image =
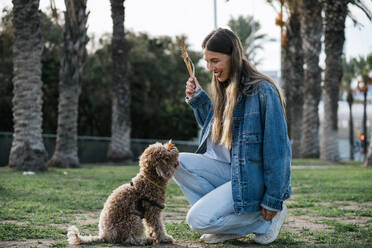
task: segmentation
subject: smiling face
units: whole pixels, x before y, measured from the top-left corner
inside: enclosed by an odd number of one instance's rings
[[[207,67],[210,72],[212,72],[216,79],[220,82],[224,82],[230,78],[231,56],[229,55],[217,52],[209,51],[211,50],[204,49],[204,58],[207,64]]]

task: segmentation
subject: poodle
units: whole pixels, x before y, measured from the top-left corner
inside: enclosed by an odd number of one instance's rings
[[[74,245],[90,242],[102,242],[117,243],[133,245],[147,245],[155,243],[174,243],[173,238],[166,233],[164,226],[161,220],[161,212],[164,207],[166,196],[166,186],[169,179],[173,176],[174,172],[179,165],[178,158],[179,150],[170,142],[163,144],[158,142],[149,146],[140,157],[140,172],[133,178],[131,182],[123,185],[114,190],[108,198],[100,215],[99,224],[99,236],[81,236],[78,229],[74,226],[69,227],[67,235],[69,244]],[[143,221],[146,227],[146,238],[143,237],[144,230]]]

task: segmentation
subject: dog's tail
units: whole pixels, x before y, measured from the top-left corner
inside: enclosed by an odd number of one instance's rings
[[[67,237],[70,245],[78,245],[83,243],[96,242],[104,242],[104,240],[102,237],[98,236],[81,236],[77,227],[75,226],[70,226],[68,229]]]

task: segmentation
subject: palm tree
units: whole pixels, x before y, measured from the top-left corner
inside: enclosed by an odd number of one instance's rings
[[[128,54],[124,29],[124,0],[110,0],[111,4],[111,14],[113,22],[112,51],[113,68],[112,81],[112,105],[111,142],[109,147],[108,156],[109,160],[115,162],[122,162],[131,158],[132,154],[130,146],[131,120],[130,119],[130,87],[127,76],[128,66]]]
[[[322,18],[321,16],[322,8],[319,0],[303,0],[300,6],[301,10],[301,26],[302,46],[304,54],[304,97],[301,142],[300,151],[301,157],[310,158],[319,158],[319,122],[318,107],[320,99],[321,89],[321,69],[319,66],[319,56],[321,49],[322,23]]]
[[[342,60],[343,75],[342,82],[342,86],[346,92],[347,94],[347,100],[349,107],[349,136],[350,156],[350,160],[354,160],[354,125],[352,111],[352,107],[354,100],[352,86],[351,88],[352,80],[356,77],[355,64],[355,60],[354,58],[352,59],[348,62],[344,56]]]
[[[345,36],[344,32],[346,15],[348,14],[348,4],[350,3],[360,8],[367,16],[371,21],[371,13],[361,0],[323,0],[323,9],[325,13],[324,18],[325,30],[324,35],[325,37],[324,44],[325,42],[326,64],[324,84],[322,92],[324,107],[325,118],[322,127],[322,137],[320,158],[324,160],[336,161],[339,160],[338,142],[337,133],[337,115],[338,105],[339,89],[342,77],[342,55]]]
[[[256,58],[258,50],[263,49],[263,43],[273,41],[276,39],[268,38],[267,34],[258,34],[261,28],[261,24],[257,21],[254,20],[252,16],[239,16],[236,18],[231,18],[228,23],[228,25],[231,29],[233,31],[237,34],[240,39],[242,43],[245,54],[248,59],[252,64],[256,65],[260,64],[261,60]]]
[[[61,62],[59,88],[58,122],[56,146],[52,159],[47,163],[51,166],[67,168],[74,168],[79,166],[77,138],[78,105],[81,86],[80,85],[86,53],[86,45],[88,41],[87,30],[87,21],[88,15],[86,12],[86,0],[65,0],[66,9],[65,14],[65,26],[62,53],[61,54]]]
[[[366,74],[364,78],[365,82],[372,84],[372,80],[371,79],[370,74],[372,71],[372,54],[367,55],[366,64],[365,74]],[[370,139],[370,143],[368,149],[367,156],[364,162],[364,166],[367,167],[372,167],[372,141],[371,143],[372,137],[372,130],[371,128]]]
[[[302,112],[304,88],[303,82],[304,78],[302,42],[301,35],[301,29],[299,0],[278,0],[281,8],[277,19],[276,20],[276,24],[281,27],[281,31],[282,35],[281,40],[281,77],[282,83],[281,85],[284,91],[287,105],[286,112],[288,127],[288,132],[292,145],[292,153],[293,157],[300,157],[301,128],[302,124]],[[283,20],[284,11],[286,11],[288,17],[287,22]],[[266,1],[272,5],[275,9],[274,1],[272,0],[268,0]]]
[[[350,62],[354,68],[353,68],[355,73],[354,76],[358,78],[359,83],[362,83],[367,86],[366,91],[365,93],[363,89],[365,88],[360,85],[358,85],[359,91],[364,94],[365,98],[365,101],[363,101],[364,107],[363,111],[362,132],[365,136],[365,141],[367,141],[367,124],[366,126],[367,118],[367,114],[366,109],[367,105],[366,99],[368,91],[368,86],[372,84],[372,80],[370,76],[370,74],[372,71],[372,54],[371,54],[366,57],[366,58],[361,56],[358,58],[353,58]],[[366,157],[365,155],[365,166],[371,166],[372,159],[371,156],[372,149],[371,144],[367,150],[364,146],[364,142],[362,143],[363,147],[363,149],[366,153],[368,149],[368,152]]]
[[[299,2],[298,0],[289,1],[288,6],[290,13],[286,26],[286,37],[285,42],[283,45],[283,53],[282,62],[287,65],[283,68],[287,68],[288,74],[282,74],[283,82],[283,88],[288,97],[288,106],[287,110],[288,114],[289,130],[289,134],[292,145],[292,156],[296,158],[300,157],[300,148],[302,124],[302,118],[304,97],[304,71],[303,67],[304,61],[302,46],[301,29]]]
[[[347,14],[347,8],[348,0],[325,0],[323,6],[325,14],[324,18],[325,28],[324,34],[325,36],[325,52],[326,56],[325,65],[326,63],[324,83],[322,92],[324,107],[324,120],[322,126],[322,137],[320,158],[323,160],[339,161],[338,140],[337,133],[338,129],[337,124],[338,119],[337,112],[338,108],[339,88],[342,77],[342,55],[345,36],[344,32],[345,26],[345,21]]]
[[[39,7],[39,0],[24,1],[20,0],[13,0],[13,30],[14,34],[13,55],[13,93],[14,91],[13,102],[14,133],[9,160],[9,166],[18,170],[33,171],[40,171],[47,170],[47,153],[45,149],[42,137],[42,96],[41,65],[41,56],[43,47],[41,35]]]

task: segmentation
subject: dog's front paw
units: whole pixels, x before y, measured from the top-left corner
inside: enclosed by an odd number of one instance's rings
[[[159,243],[163,243],[170,244],[174,243],[174,240],[172,236],[168,235],[164,235],[160,240],[159,238]]]

